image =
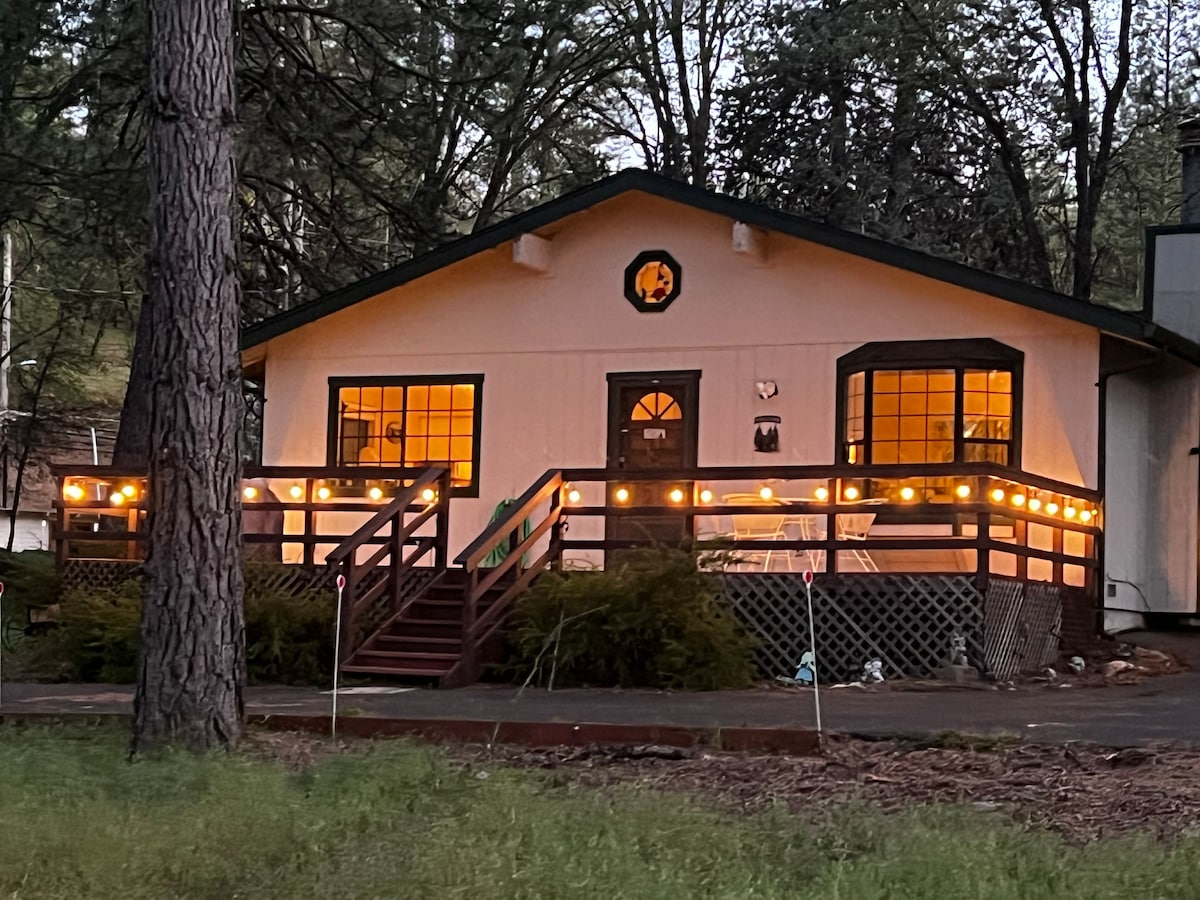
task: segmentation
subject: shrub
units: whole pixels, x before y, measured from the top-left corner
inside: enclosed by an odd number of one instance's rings
[[[23,642],[21,670],[25,676],[45,679],[127,683],[136,679],[141,616],[141,580],[133,579],[111,589],[71,589],[63,596],[58,630]],[[245,599],[247,678],[252,683],[303,684],[328,682],[332,674],[334,607],[330,598],[313,591],[293,593],[247,584]]]
[[[58,603],[61,590],[61,581],[54,568],[54,557],[52,553],[32,550],[15,553],[0,550],[0,580],[4,585],[3,595],[0,599],[0,636],[6,650],[13,650],[29,620],[29,609],[45,609]]]
[[[745,634],[725,599],[717,569],[722,561],[709,555],[703,562],[685,551],[661,547],[622,553],[617,564],[597,572],[546,573],[517,601],[507,635],[509,650],[506,669],[523,679],[532,675],[536,680],[564,684],[588,684],[709,690],[746,687],[753,681],[752,639]]]

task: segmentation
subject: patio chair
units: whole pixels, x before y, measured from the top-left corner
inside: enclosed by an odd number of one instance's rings
[[[761,541],[786,540],[787,536],[784,527],[785,516],[781,515],[738,514],[731,516],[734,540],[757,540]],[[782,558],[786,563],[788,571],[792,571],[792,554],[785,550],[766,549],[736,551],[741,558],[739,565],[744,564],[756,568],[761,564],[761,571],[770,571],[772,558]]]
[[[875,519],[875,513],[854,513],[836,515],[838,540],[866,541],[868,533]],[[853,548],[849,551],[856,561],[862,566],[865,571],[878,572],[879,568],[866,549]]]

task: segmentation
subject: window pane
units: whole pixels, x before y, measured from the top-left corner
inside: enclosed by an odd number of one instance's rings
[[[406,417],[406,434],[409,436],[426,436],[428,433],[428,423],[429,417],[427,413],[423,412],[409,412]]]
[[[408,394],[408,405],[410,409],[428,409],[429,397],[429,390],[428,386],[420,385],[412,385],[407,388]]]
[[[927,406],[927,394],[923,393],[905,393],[900,396],[900,410],[903,415],[922,415],[926,412]]]
[[[901,391],[904,393],[912,393],[917,392],[924,394],[928,388],[928,380],[927,373],[923,371],[906,371],[901,374]]]
[[[987,395],[980,393],[965,393],[963,402],[965,415],[982,415],[986,414],[987,408]]]
[[[898,394],[877,394],[873,397],[874,413],[875,416],[879,416],[898,415],[900,411],[900,399]]]
[[[990,394],[988,397],[988,414],[994,416],[1008,416],[1011,412],[1011,397],[1004,394]]]
[[[449,445],[449,439],[444,437],[437,437],[428,439],[428,449],[427,458],[431,461],[443,462],[450,460]]]
[[[429,390],[429,408],[432,410],[449,410],[451,407],[452,393],[452,386],[448,385],[432,385]]]
[[[929,373],[929,378],[928,389],[930,393],[941,392],[948,392],[953,393],[956,389],[956,377],[954,372],[950,370],[936,370]]]
[[[899,419],[895,417],[889,417],[885,418],[876,418],[873,423],[873,438],[878,441],[886,441],[897,440],[899,437]]]
[[[456,435],[469,435],[473,434],[474,428],[474,418],[473,414],[467,413],[460,414],[455,412],[452,419],[452,433]]]
[[[966,371],[964,379],[964,389],[967,391],[979,391],[984,392],[988,390],[988,382],[987,373],[978,371]]]
[[[364,409],[379,410],[382,406],[382,389],[378,387],[363,387],[361,390],[361,407]]]
[[[928,411],[930,414],[953,415],[955,406],[955,393],[944,393],[930,394],[928,398]]]
[[[454,385],[452,401],[454,409],[458,410],[463,409],[472,409],[475,401],[475,390],[474,385],[467,384],[463,385]]]
[[[403,401],[404,387],[386,387],[383,391],[383,410],[391,412],[398,412],[403,411],[404,407]]]
[[[988,374],[989,389],[993,392],[1011,393],[1012,386],[1011,385],[1012,378],[1010,372],[1004,371],[993,371]]]
[[[899,461],[898,452],[898,444],[891,442],[883,443],[875,442],[872,446],[872,463],[879,464],[885,464],[896,463]]]
[[[450,434],[450,415],[447,413],[430,412],[429,417],[429,429],[428,434],[433,435],[444,436]]]
[[[899,447],[899,461],[902,463],[918,463],[926,461],[926,445],[924,441],[901,441]]]
[[[954,447],[953,442],[943,441],[933,441],[928,443],[926,453],[928,462],[952,462],[954,457]]]
[[[926,436],[932,439],[941,439],[943,440],[952,439],[954,423],[952,418],[929,418],[927,421],[927,429]]]
[[[879,371],[874,373],[874,390],[875,394],[884,393],[897,393],[900,389],[899,373],[894,371]]]
[[[469,437],[452,437],[450,444],[450,458],[456,460],[470,460],[472,457],[472,450],[473,440]]]
[[[419,464],[425,462],[427,458],[427,443],[425,437],[415,438],[410,437],[405,442],[405,461],[406,465],[410,465]]]
[[[900,419],[900,437],[904,440],[923,440],[926,436],[926,419],[922,416],[905,416]]]

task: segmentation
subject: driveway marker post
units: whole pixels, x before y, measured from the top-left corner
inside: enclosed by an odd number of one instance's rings
[[[336,739],[336,726],[338,691],[338,678],[340,666],[340,637],[342,618],[342,610],[343,594],[346,583],[345,574],[339,573],[336,578],[337,596],[337,602],[335,622],[335,655],[333,669],[333,681],[331,727],[331,738]]]
[[[813,656],[813,681],[816,722],[818,737],[822,735],[822,728],[821,711],[819,697],[819,660],[817,652],[817,647],[814,616],[812,602],[812,587],[814,575],[811,569],[806,569],[803,574],[803,578],[806,590],[807,608],[810,630],[810,643]]]

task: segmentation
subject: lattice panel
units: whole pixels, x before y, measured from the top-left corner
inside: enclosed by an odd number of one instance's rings
[[[985,604],[985,659],[987,667],[995,677],[1005,681],[1020,673],[1038,670],[1054,663],[1058,658],[1062,624],[1062,598],[1058,586],[1037,582],[1027,582],[993,577],[989,582]]]
[[[71,559],[66,561],[61,568],[61,576],[64,589],[68,590],[76,588],[103,589],[111,589],[142,575],[141,563],[137,561],[103,560]]]
[[[818,664],[821,678],[842,681],[858,678],[867,659],[880,658],[886,677],[925,677],[949,661],[952,634],[957,630],[966,635],[969,660],[974,664],[983,661],[983,599],[969,576],[871,574],[818,577],[813,587],[813,610],[816,623]],[[724,577],[726,594],[743,623],[759,642],[757,664],[763,676],[793,675],[802,654],[810,645],[804,585],[800,576],[789,574],[726,573]]]

